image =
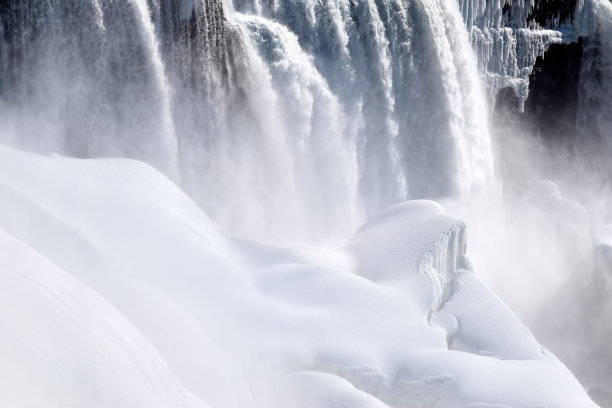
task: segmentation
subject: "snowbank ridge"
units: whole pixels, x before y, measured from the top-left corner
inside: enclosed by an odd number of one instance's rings
[[[0,356],[11,363],[0,368],[0,384],[9,384],[13,392],[0,392],[0,406],[82,407],[85,400],[93,407],[255,407],[384,408],[433,406],[444,408],[463,406],[504,406],[595,407],[571,373],[553,355],[546,353],[511,310],[471,274],[466,254],[466,225],[432,201],[403,202],[388,209],[362,227],[343,250],[284,248],[258,244],[224,234],[180,189],[149,166],[127,160],[83,160],[38,156],[0,147],[0,231],[0,262],[61,292],[66,287],[65,303],[59,303],[44,290],[5,270],[1,273],[5,314],[0,317]],[[26,347],[31,344],[44,352],[33,356]],[[29,380],[30,373],[41,373],[35,383]],[[91,379],[89,388],[82,387],[82,378]],[[91,244],[92,251],[81,250]]]

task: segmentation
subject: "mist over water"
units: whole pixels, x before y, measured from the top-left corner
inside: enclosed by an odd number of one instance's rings
[[[266,239],[318,240],[335,235],[345,239],[360,222],[391,204],[411,198],[461,196],[484,187],[492,178],[493,165],[484,94],[463,21],[456,5],[449,1],[285,2],[272,3],[236,2],[233,8],[211,1],[87,2],[79,6],[28,1],[3,5],[3,102],[4,141],[15,146],[82,157],[125,156],[145,160],[178,179],[208,212],[231,231]]]
[[[610,337],[610,268],[603,245],[594,251],[592,230],[611,223],[612,85],[612,4],[607,0],[578,0],[572,19],[552,18],[543,26],[528,18],[535,1],[433,0],[236,0],[232,3],[208,0],[128,0],[122,1],[0,0],[0,142],[26,150],[78,157],[126,157],[147,161],[175,180],[220,226],[237,235],[277,243],[344,243],[364,221],[390,205],[410,199],[428,198],[440,201],[470,224],[470,254],[476,273],[524,319],[539,338],[575,370],[585,386],[604,388],[612,382]],[[576,42],[582,36],[584,48],[576,104],[577,116],[566,133],[549,140],[519,119],[529,95],[532,68],[551,46]],[[516,99],[516,110],[505,116],[495,104],[497,94],[509,88]],[[593,334],[582,338],[566,338],[567,327]]]

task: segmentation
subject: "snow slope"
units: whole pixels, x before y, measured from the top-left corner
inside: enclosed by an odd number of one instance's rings
[[[38,156],[1,147],[0,152],[0,301],[0,348],[4,362],[0,369],[0,406],[235,407],[501,407],[595,407],[571,373],[555,357],[542,348],[510,310],[472,274],[466,255],[466,226],[446,213],[438,204],[425,201],[408,202],[390,208],[363,226],[343,249],[271,247],[232,237],[219,230],[177,187],[146,164],[124,160],[84,160]]]
[[[137,406],[158,407],[205,406],[194,399],[183,387],[161,356],[132,324],[114,307],[85,285],[25,245],[0,231],[0,306],[4,312],[0,316],[0,355],[3,363],[0,367],[0,400],[5,407],[36,407],[51,406],[74,407],[128,407]]]

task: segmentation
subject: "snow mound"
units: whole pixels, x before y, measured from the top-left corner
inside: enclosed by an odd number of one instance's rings
[[[0,230],[0,251],[3,307],[0,344],[6,363],[0,371],[11,392],[0,392],[0,406],[67,406],[194,407],[308,407],[504,406],[595,407],[573,376],[554,356],[542,349],[511,311],[473,276],[466,254],[466,225],[445,213],[438,204],[422,200],[395,205],[362,227],[344,249],[273,247],[232,237],[218,230],[212,221],[174,185],[146,164],[124,160],[83,160],[38,156],[0,147]]]
[[[4,312],[0,314],[0,353],[3,363],[0,367],[0,400],[5,407],[33,407],[52,406],[75,407],[179,407],[183,406],[206,407],[194,399],[184,388],[159,354],[146,339],[118,310],[89,288],[20,242],[0,230],[0,307]]]

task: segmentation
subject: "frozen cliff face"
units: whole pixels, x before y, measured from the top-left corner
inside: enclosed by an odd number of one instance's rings
[[[576,0],[459,0],[460,9],[468,26],[476,25],[482,27],[488,26],[497,27],[505,26],[521,28],[534,28],[538,27],[557,28],[564,26],[571,26],[577,4]]]
[[[529,128],[529,132],[540,135],[545,139],[557,139],[579,152],[578,156],[597,156],[599,151],[610,152],[610,138],[606,137],[607,121],[605,113],[610,110],[610,91],[607,79],[611,70],[612,6],[608,0],[559,1],[533,1],[460,1],[460,7],[469,31],[491,102],[495,102],[501,89],[512,89],[517,98],[519,111],[525,110],[525,115],[520,121]]]
[[[552,44],[562,44],[564,35],[559,31],[539,29],[515,28],[506,27],[498,28],[484,28],[472,27],[472,42],[478,57],[479,64],[484,73],[484,77],[489,97],[492,101],[502,88],[512,88],[518,97],[519,109],[523,109],[524,104],[528,97],[529,79],[538,57],[543,56]]]
[[[83,400],[93,406],[238,407],[324,407],[353,406],[380,408],[420,407],[509,406],[547,406],[596,408],[580,385],[558,359],[541,347],[515,315],[473,275],[467,258],[465,224],[446,214],[438,204],[426,201],[408,202],[388,209],[361,228],[342,250],[328,250],[312,247],[284,248],[257,244],[223,234],[207,216],[172,183],[145,164],[123,160],[79,160],[56,157],[41,157],[0,147],[0,251],[3,306],[0,321],[0,349],[5,357],[0,373],[6,392],[0,393],[0,401],[6,406],[80,406]]]
[[[558,37],[559,41],[542,41],[540,50],[533,55],[525,71],[526,81],[512,82],[497,93],[494,123],[494,132],[500,142],[498,155],[504,177],[508,179],[522,177],[529,179],[547,178],[556,180],[571,198],[584,204],[588,209],[595,224],[609,223],[612,212],[612,203],[609,188],[612,168],[608,159],[612,148],[610,133],[609,113],[612,108],[610,82],[612,68],[612,2],[595,0],[578,2],[570,15],[572,24],[545,31],[537,29],[518,29],[532,34],[549,32]],[[511,79],[502,63],[485,72],[485,78],[492,78],[496,84],[503,76]],[[511,51],[509,60],[501,57],[500,61],[513,61],[515,56]],[[517,112],[514,104],[524,107],[523,112]],[[493,71],[504,72],[502,76],[489,74]],[[519,162],[515,159],[519,156],[525,159]],[[560,14],[565,9],[559,8]]]
[[[519,109],[522,110],[528,96],[529,78],[538,57],[542,57],[551,45],[574,41],[575,37],[573,33],[573,20],[575,9],[575,1],[552,1],[530,0],[511,1],[505,0],[488,1],[480,0],[460,0],[459,4],[468,29],[471,33],[472,43],[478,58],[479,66],[483,72],[490,100],[494,103],[496,94],[503,88],[512,88],[518,98]]]

